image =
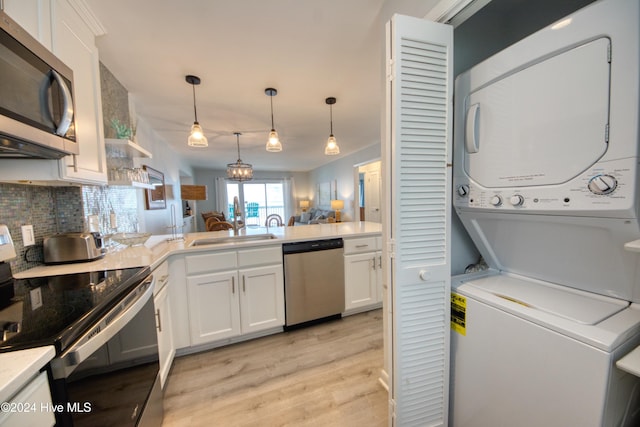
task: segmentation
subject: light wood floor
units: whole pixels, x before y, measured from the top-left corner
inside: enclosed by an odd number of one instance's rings
[[[383,360],[382,310],[375,310],[310,327],[262,338],[176,359],[167,384],[164,400],[165,413],[163,427],[186,426],[350,426],[382,427],[387,425],[387,392],[378,381]]]

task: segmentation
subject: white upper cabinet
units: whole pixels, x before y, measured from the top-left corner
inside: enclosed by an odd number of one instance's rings
[[[4,0],[4,11],[33,37],[39,41],[44,46],[51,50],[51,38],[50,7],[49,2],[32,0]]]
[[[107,184],[106,152],[103,131],[98,51],[95,45],[95,35],[66,0],[57,0],[52,3],[52,51],[74,71],[74,83],[76,122],[76,133],[79,143],[80,153],[76,156],[67,156],[59,162],[61,179],[77,182]]]
[[[95,35],[101,30],[89,26],[77,10],[85,11],[89,10],[82,0],[52,0],[48,1],[28,0],[5,0],[4,9],[8,14],[35,38],[48,48],[63,62],[73,70],[74,84],[74,100],[76,123],[76,133],[80,153],[75,156],[67,156],[60,160],[23,159],[19,161],[15,159],[0,159],[0,181],[60,182],[91,184],[107,184],[106,152],[103,130],[98,50],[95,45]]]

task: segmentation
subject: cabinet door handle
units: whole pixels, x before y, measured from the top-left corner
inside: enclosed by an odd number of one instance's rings
[[[361,248],[365,248],[369,246],[368,244],[361,244],[354,246],[359,249]]]
[[[159,309],[156,309],[157,327],[158,331],[161,332],[162,332],[161,323],[161,318]]]
[[[245,280],[246,282],[245,277],[245,275],[243,275],[242,278],[243,284],[242,282],[243,288],[243,292],[246,293],[246,285]]]
[[[376,268],[376,262],[375,255],[372,259],[373,265],[373,269],[375,272]]]
[[[232,276],[232,294],[235,294],[235,276]]]
[[[379,259],[379,268],[382,269],[382,259],[380,254]]]

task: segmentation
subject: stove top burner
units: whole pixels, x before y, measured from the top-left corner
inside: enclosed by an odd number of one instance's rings
[[[15,296],[11,299],[10,304],[0,310],[0,352],[46,345],[55,345],[58,353],[62,352],[67,346],[81,335],[83,331],[113,306],[131,289],[149,274],[149,268],[138,267],[125,269],[101,271],[15,280],[14,285]]]

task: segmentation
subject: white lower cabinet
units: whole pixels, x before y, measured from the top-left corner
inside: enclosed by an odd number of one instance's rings
[[[187,278],[187,283],[189,303],[190,325],[191,345],[197,345],[235,336],[240,335],[240,317],[239,294],[237,287],[237,270],[218,273],[211,273]]]
[[[344,256],[345,264],[345,310],[368,306],[378,302],[377,281],[377,259],[376,252]]]
[[[213,252],[185,256],[185,262],[187,275],[186,284],[187,290],[191,346],[195,346],[279,327],[284,326],[284,287],[281,246],[277,246],[233,251]]]
[[[366,309],[378,308],[382,301],[383,292],[382,287],[382,262],[381,241],[376,237],[364,237],[366,238],[344,239],[345,283],[345,312],[353,311],[357,312]]]
[[[156,289],[154,292],[154,302],[159,359],[161,386],[163,389],[171,367],[175,354],[175,348],[173,342],[171,307],[169,295],[169,283],[168,264],[165,260],[153,273],[156,278]]]
[[[282,264],[278,265],[245,269],[239,271],[239,277],[242,284],[242,292],[240,292],[241,332],[246,333],[255,332],[274,327],[282,326],[284,322],[284,304],[283,269]]]
[[[53,406],[46,372],[42,372],[30,382],[23,387],[10,401],[2,404],[13,410],[0,412],[0,425],[7,427],[39,426],[43,427],[48,426],[53,426],[55,423],[54,411],[43,410],[40,408]]]

